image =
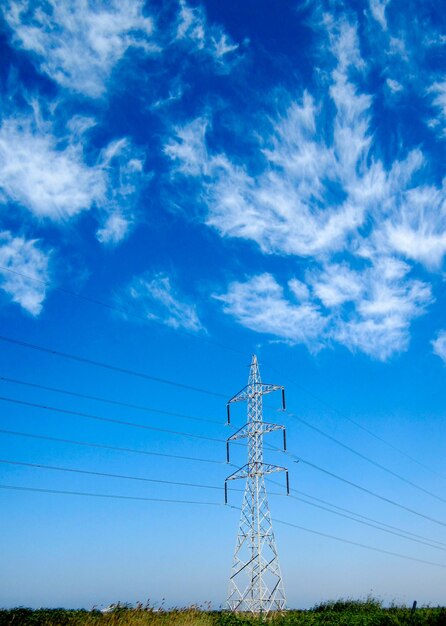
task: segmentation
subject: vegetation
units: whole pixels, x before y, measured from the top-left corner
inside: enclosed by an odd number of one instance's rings
[[[156,609],[148,605],[139,604],[134,607],[119,603],[110,607],[105,613],[95,609],[89,611],[83,610],[43,609],[33,610],[25,608],[17,608],[9,610],[0,610],[0,626],[256,626],[267,621],[270,626],[446,626],[446,607],[423,607],[416,609],[396,605],[384,608],[381,602],[369,598],[365,600],[338,600],[317,605],[309,610],[290,610],[282,614],[273,614],[265,618],[218,611],[211,611],[202,607],[194,607],[170,610]]]

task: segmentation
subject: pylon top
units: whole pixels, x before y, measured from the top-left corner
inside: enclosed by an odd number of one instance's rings
[[[260,374],[257,357],[255,354],[253,354],[250,368],[250,372],[248,381],[248,385],[252,385],[261,382]]]

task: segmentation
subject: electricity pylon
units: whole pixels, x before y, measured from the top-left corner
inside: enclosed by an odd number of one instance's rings
[[[246,483],[228,593],[227,605],[230,610],[266,614],[272,610],[283,611],[286,607],[286,600],[267,498],[264,476],[269,473],[286,471],[287,494],[289,491],[289,480],[286,468],[268,464],[263,462],[263,434],[278,430],[283,430],[283,445],[286,450],[286,435],[284,426],[263,422],[263,395],[278,390],[282,390],[282,405],[285,410],[285,395],[283,386],[261,383],[257,357],[253,355],[249,373],[248,385],[228,401],[227,408],[227,419],[230,424],[230,403],[247,401],[248,423],[227,439],[227,460],[229,464],[229,443],[246,437],[248,441],[248,463],[229,476],[225,482],[225,500],[227,504],[227,481],[238,479],[246,479]]]

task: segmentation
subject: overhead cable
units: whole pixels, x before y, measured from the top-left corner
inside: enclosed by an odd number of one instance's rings
[[[369,489],[340,476],[315,464],[300,457],[296,457],[294,462],[301,462],[308,466],[334,478],[357,489],[394,506],[437,524],[446,527],[446,522],[439,520],[400,503],[396,501],[381,495]]]
[[[446,479],[444,475],[401,449],[377,434],[336,408],[313,392],[308,390],[300,384],[282,372],[274,365],[268,364],[270,368],[276,371],[290,383],[297,388],[323,405],[360,429],[376,440],[384,444],[409,460],[444,479]],[[149,320],[130,311],[70,290],[52,285],[48,282],[22,273],[4,266],[0,266],[0,270],[5,271],[21,277],[41,284],[56,291],[81,299],[84,301],[112,310],[116,311],[124,315],[133,317],[146,323],[153,322],[164,326],[163,322],[154,318]],[[216,341],[202,335],[192,335],[177,328],[175,332],[185,335],[189,338],[206,342],[206,343],[217,346],[238,354],[245,354],[239,349]]]
[[[0,376],[0,381],[21,385],[42,390],[54,392],[74,397],[106,403],[111,405],[134,409],[152,413],[156,413],[168,416],[177,417],[184,419],[210,423],[218,425],[222,425],[221,421],[175,412],[165,410],[132,403],[124,402],[106,398],[102,396],[90,395],[72,391],[58,387],[53,387],[8,377],[4,376]]]
[[[1,341],[53,355],[68,359],[79,363],[91,365],[112,371],[129,375],[159,383],[200,393],[212,396],[220,397],[226,399],[228,395],[217,392],[155,376],[142,372],[122,367],[61,351],[50,348],[40,345],[0,335],[0,341]]]
[[[446,476],[430,466],[409,454],[393,443],[382,437],[360,423],[335,407],[330,403],[323,399],[313,392],[308,390],[275,366],[269,363],[269,367],[279,373],[282,378],[295,387],[327,408],[355,426],[376,440],[385,445],[402,456],[426,470],[446,480]]]
[[[443,568],[446,568],[446,565],[439,563],[408,556],[403,554],[379,548],[362,543],[338,537],[334,535],[311,529],[289,522],[275,518],[272,518],[274,522],[308,532],[319,536],[362,548],[373,551],[421,563]]]
[[[67,495],[82,496],[107,499],[107,498],[124,500],[145,501],[167,503],[176,503],[213,506],[226,506],[222,503],[175,499],[169,499],[149,497],[130,496],[126,495],[108,494],[94,493],[78,491],[58,490],[54,489],[30,487],[0,484],[0,489],[54,494],[63,495]]]
[[[64,414],[76,416],[97,421],[116,424],[147,430],[161,432],[191,438],[216,442],[225,444],[225,440],[212,437],[157,427],[113,418],[108,418],[88,413],[66,409],[58,407],[16,399],[4,396],[0,396],[0,401],[56,412]]]
[[[311,424],[294,413],[285,410],[285,413],[319,434],[329,440],[376,467],[382,470],[405,483],[431,497],[444,503],[446,503],[446,499],[428,490],[409,479],[394,471],[382,464],[374,460],[368,456],[360,452],[319,428]]]
[[[121,314],[127,317],[131,317],[145,323],[155,323],[165,328],[163,321],[156,318],[148,318],[127,309],[114,305],[105,302],[65,288],[55,286],[46,281],[22,273],[4,266],[0,266],[0,271],[5,271],[43,285],[49,289],[55,291],[74,297],[78,298],[84,301]],[[198,338],[202,341],[210,345],[227,350],[240,355],[245,355],[242,351],[234,347],[223,344],[204,335],[195,335],[176,327],[175,332],[189,338]]]
[[[70,410],[52,406],[29,402],[3,396],[0,396],[0,401],[8,402],[40,409],[58,412],[64,414],[72,415],[103,422],[112,423],[138,428],[193,438],[211,441],[219,443],[226,443],[226,440],[172,430],[111,418],[107,418],[77,411]],[[446,523],[429,516],[388,498],[348,480],[341,477],[313,463],[312,463],[287,451],[283,453],[291,457],[296,462],[301,462],[338,480],[355,487],[375,497],[394,505],[399,508],[418,516],[429,520],[442,526],[446,526]],[[281,452],[281,449],[268,445],[270,449]]]
[[[232,505],[227,505],[217,502],[210,502],[187,500],[154,498],[112,494],[107,494],[76,491],[61,490],[0,484],[0,489],[42,493],[72,496],[79,496],[96,498],[141,501],[188,504],[220,507],[224,506],[239,511],[240,509]],[[412,561],[437,567],[446,568],[446,565],[439,563],[413,557],[399,553],[386,550],[358,542],[356,542],[301,526],[290,522],[274,518],[274,522],[298,529],[316,535],[333,540],[380,553]]]
[[[111,370],[148,379],[153,381],[186,389],[214,396],[227,398],[229,396],[219,392],[189,385],[176,381],[160,378],[147,374],[82,357],[68,353],[55,350],[45,347],[0,335],[0,340],[5,341],[25,347],[38,350],[87,364],[102,367]],[[336,438],[299,417],[295,413],[287,412],[289,416],[299,421],[328,439],[366,461],[416,489],[442,502],[446,502],[446,499],[424,488],[387,467],[364,454],[345,444]]]
[[[129,453],[143,455],[162,457],[173,458],[179,460],[184,460],[222,465],[227,463],[224,460],[220,461],[212,459],[171,454],[123,447],[109,445],[105,444],[88,442],[42,435],[35,434],[31,433],[0,429],[0,434],[4,434],[22,437],[48,441],[59,443],[70,444],[80,446],[97,448]]]

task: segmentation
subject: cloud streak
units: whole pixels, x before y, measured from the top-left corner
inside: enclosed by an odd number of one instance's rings
[[[139,317],[159,322],[174,329],[181,329],[196,333],[206,331],[199,318],[196,305],[190,302],[186,296],[173,286],[171,277],[164,273],[152,273],[148,272],[134,278],[124,292],[125,306],[126,310],[130,301],[130,312]]]
[[[49,254],[44,252],[39,248],[37,240],[27,240],[21,237],[15,237],[8,231],[2,231],[0,235],[0,289],[7,294],[12,301],[18,304],[31,315],[36,316],[40,314],[46,294],[47,285],[49,281]]]
[[[345,264],[328,265],[317,272],[307,272],[307,284],[295,279],[288,281],[286,292],[271,274],[267,273],[251,277],[244,282],[235,281],[230,284],[226,293],[213,296],[223,303],[223,311],[235,318],[237,322],[256,332],[265,333],[293,345],[304,344],[312,353],[335,343],[345,346],[352,351],[360,351],[376,359],[385,360],[394,354],[406,350],[410,337],[410,325],[413,319],[424,313],[425,308],[433,301],[430,286],[421,281],[408,278],[409,266],[401,261],[390,258],[382,258],[373,266],[367,266],[361,271],[354,271]]]
[[[104,243],[117,243],[125,237],[133,220],[134,206],[145,177],[143,170],[143,156],[125,139],[113,141],[99,154],[94,163],[88,163],[84,151],[84,131],[89,128],[90,122],[76,118],[72,121],[75,127],[66,135],[57,135],[52,125],[33,115],[16,116],[2,119],[0,127],[0,188],[4,194],[3,202],[8,201],[26,209],[37,219],[50,221],[62,225],[83,212],[94,209],[101,224],[98,233],[99,240]]]
[[[334,60],[325,96],[318,101],[306,90],[300,98],[281,92],[287,106],[273,116],[265,117],[258,133],[256,153],[243,160],[225,151],[210,150],[207,137],[213,133],[210,117],[202,117],[175,129],[164,150],[170,159],[174,177],[186,176],[196,183],[197,195],[205,209],[203,221],[223,236],[255,242],[263,254],[306,258],[310,268],[304,276],[294,277],[285,290],[272,274],[255,275],[244,282],[233,281],[225,294],[216,294],[225,312],[250,329],[275,336],[291,343],[303,343],[313,350],[335,342],[382,360],[408,348],[412,321],[424,313],[433,299],[431,285],[412,276],[412,269],[420,265],[432,272],[440,268],[446,252],[446,197],[444,184],[425,183],[428,160],[419,148],[387,164],[379,157],[373,133],[373,98],[359,87],[368,68],[361,55],[356,23],[345,18],[335,19],[328,13],[321,19],[328,41],[330,58]],[[371,2],[370,9],[383,30],[388,29],[385,14],[386,2]],[[308,289],[307,300],[297,301],[291,285],[298,278],[301,294]],[[332,111],[331,125],[327,125],[327,98]],[[393,81],[388,88],[398,92],[401,86]]]
[[[62,87],[93,98],[101,97],[104,93],[113,70],[129,48],[140,48],[149,54],[158,50],[153,38],[154,26],[152,18],[144,14],[143,9],[144,3],[140,0],[113,0],[106,2],[101,1],[93,3],[82,0],[75,0],[71,2],[59,2],[55,0],[32,2],[25,0],[15,0],[6,3],[3,9],[4,18],[14,33],[14,39],[21,48],[33,54],[37,61],[39,69]]]

